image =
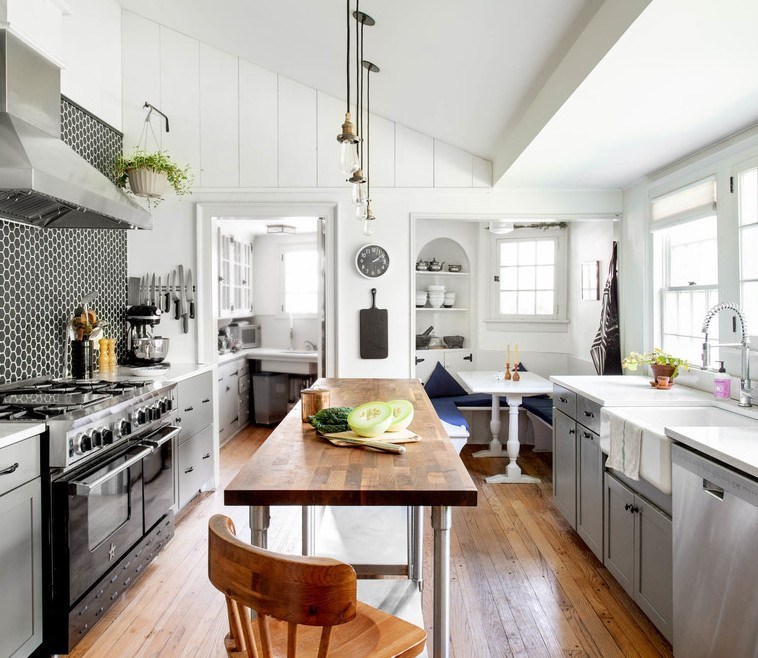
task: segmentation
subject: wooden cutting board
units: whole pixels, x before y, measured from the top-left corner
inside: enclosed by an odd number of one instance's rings
[[[372,287],[372,307],[360,310],[360,357],[364,359],[384,359],[388,357],[388,314],[386,309],[380,309],[376,307],[376,289]]]

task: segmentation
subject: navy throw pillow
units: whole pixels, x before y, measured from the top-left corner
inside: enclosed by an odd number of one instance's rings
[[[435,398],[465,396],[467,393],[463,388],[445,368],[438,362],[434,370],[425,385],[425,390],[429,398]]]

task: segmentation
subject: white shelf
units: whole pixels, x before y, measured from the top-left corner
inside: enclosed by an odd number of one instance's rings
[[[440,271],[416,270],[416,276],[435,276],[458,277],[468,277],[470,274],[470,272],[456,272]]]
[[[424,307],[420,308],[416,307],[415,310],[421,312],[441,312],[445,313],[456,312],[465,312],[469,310],[468,308],[455,307],[451,308],[430,308]]]

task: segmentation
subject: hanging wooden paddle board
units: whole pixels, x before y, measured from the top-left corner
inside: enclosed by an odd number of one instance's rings
[[[360,357],[364,359],[384,359],[388,357],[388,314],[386,309],[380,309],[376,307],[376,289],[372,287],[372,307],[360,310]]]

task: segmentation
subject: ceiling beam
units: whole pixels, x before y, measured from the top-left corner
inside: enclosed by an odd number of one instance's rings
[[[502,132],[496,146],[493,162],[493,184],[500,184],[508,170],[555,114],[649,4],[653,0],[606,0],[597,6],[591,6],[592,15],[588,18],[575,40],[568,47],[558,62],[544,78],[544,83],[535,90],[522,106],[515,119]]]

